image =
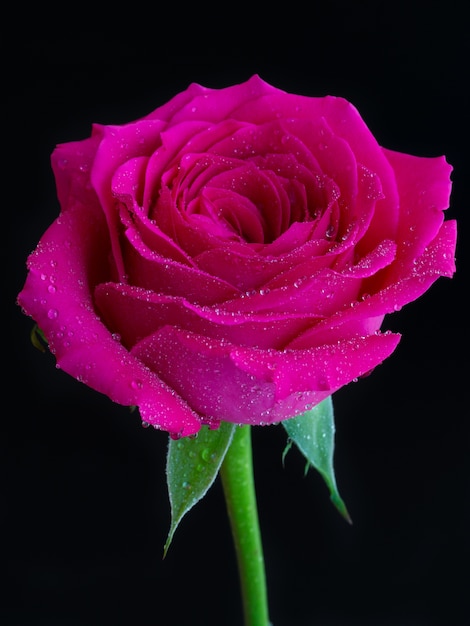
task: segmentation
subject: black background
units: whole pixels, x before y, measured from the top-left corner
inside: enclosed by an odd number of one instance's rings
[[[355,524],[348,526],[331,505],[324,482],[312,471],[305,476],[301,454],[292,450],[281,464],[286,438],[283,427],[253,428],[254,465],[266,564],[271,619],[274,626],[463,626],[468,620],[469,503],[468,306],[465,298],[468,283],[469,97],[467,92],[469,52],[464,3],[326,3],[320,7],[267,5],[253,14],[254,6],[137,8],[101,21],[78,5],[47,33],[29,13],[29,32],[20,32],[3,56],[3,137],[3,209],[8,228],[2,247],[8,316],[3,329],[5,386],[2,416],[0,513],[3,582],[0,586],[0,623],[4,626],[151,626],[242,626],[237,568],[219,480],[182,521],[166,559],[161,556],[171,517],[165,480],[166,435],[140,426],[139,418],[56,370],[51,355],[38,352],[28,340],[33,321],[22,315],[14,301],[24,282],[26,258],[59,210],[49,158],[55,144],[88,137],[92,123],[120,124],[146,114],[195,81],[215,88],[246,81],[254,72],[279,88],[307,95],[342,95],[355,104],[382,146],[423,156],[445,155],[454,167],[451,205],[446,217],[458,219],[457,273],[452,280],[441,278],[426,294],[386,320],[384,326],[404,335],[395,353],[370,376],[335,393],[336,439],[335,466],[338,485]]]

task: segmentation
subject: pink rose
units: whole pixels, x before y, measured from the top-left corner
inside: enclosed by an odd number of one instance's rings
[[[456,223],[443,220],[451,189],[451,167],[444,157],[422,158],[381,148],[352,104],[339,97],[307,97],[278,90],[255,75],[244,83],[217,90],[193,84],[144,118],[121,126],[94,125],[89,139],[58,145],[51,156],[61,211],[28,259],[28,275],[17,302],[42,330],[60,368],[120,404],[138,406],[142,420],[177,437],[195,434],[204,423],[216,428],[221,420],[262,426],[301,414],[343,386],[374,368],[393,352],[401,336],[380,329],[385,316],[422,295],[439,276],[451,277],[455,270]]]

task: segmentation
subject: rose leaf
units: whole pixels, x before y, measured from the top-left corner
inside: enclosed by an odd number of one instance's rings
[[[236,425],[228,422],[221,422],[219,429],[211,429],[204,425],[195,437],[185,437],[178,440],[169,439],[166,467],[166,472],[171,510],[171,521],[169,533],[164,548],[164,558],[166,555],[176,529],[183,517],[197,502],[203,498],[213,483],[217,475],[233,436]]]
[[[294,442],[307,460],[307,470],[310,465],[316,468],[323,478],[330,492],[330,497],[333,503],[342,516],[351,524],[351,519],[344,503],[338,492],[333,466],[334,438],[335,430],[333,404],[331,396],[329,396],[315,407],[303,414],[282,422],[289,438],[287,445],[284,452],[283,458]]]

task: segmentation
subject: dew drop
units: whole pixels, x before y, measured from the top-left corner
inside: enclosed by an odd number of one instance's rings
[[[209,463],[210,462],[215,462],[217,454],[208,448],[206,448],[202,451],[201,455],[204,461]]]
[[[52,309],[49,309],[47,314],[49,319],[55,319],[58,317],[58,313],[57,309],[50,308]]]

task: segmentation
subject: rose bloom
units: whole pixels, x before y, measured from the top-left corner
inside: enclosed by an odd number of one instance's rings
[[[196,434],[203,424],[216,429],[222,420],[240,424],[267,425],[304,413],[346,384],[371,371],[395,350],[401,335],[380,330],[385,316],[422,295],[440,276],[452,277],[455,269],[456,222],[443,219],[451,191],[451,167],[443,156],[423,158],[381,148],[354,106],[341,97],[310,97],[283,92],[254,75],[244,83],[216,90],[193,84],[145,117],[124,125],[93,125],[90,138],[58,145],[51,156],[61,211],[28,258],[26,282],[17,300],[24,312],[36,321],[61,369],[119,404],[138,407],[142,421],[169,432],[173,438]]]

